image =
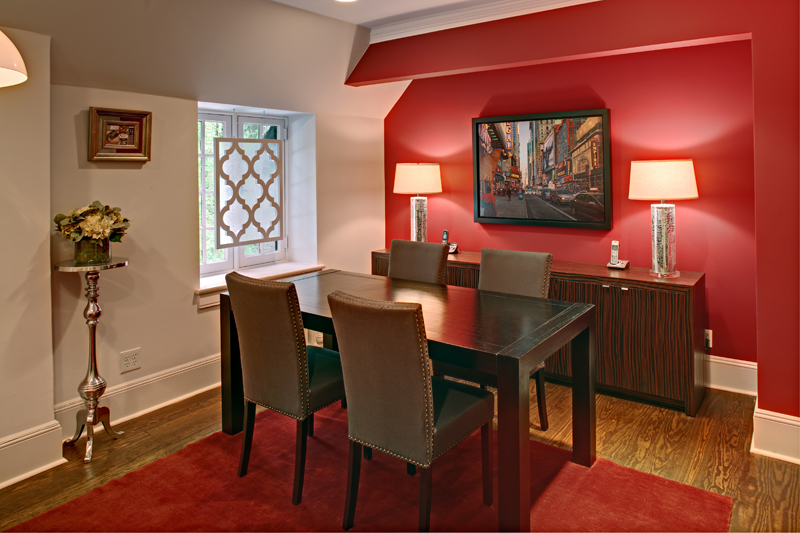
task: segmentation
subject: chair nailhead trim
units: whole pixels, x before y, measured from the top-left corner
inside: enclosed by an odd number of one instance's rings
[[[251,403],[253,403],[261,406],[291,418],[298,420],[304,420],[306,417],[299,416],[295,414],[291,414],[287,412],[261,402],[260,402],[244,397],[245,400]]]
[[[426,468],[430,467],[431,462],[430,461],[426,464],[423,464],[417,461],[411,459],[399,454],[392,452],[380,447],[358,439],[348,436],[349,440],[353,441],[376,450],[380,451],[389,455],[403,460],[421,467]]]
[[[343,396],[337,398],[330,402],[318,407],[313,411],[309,413],[304,417],[300,417],[296,415],[291,414],[281,410],[257,401],[250,399],[246,397],[244,399],[249,402],[256,404],[273,411],[291,418],[298,420],[303,420],[309,416],[319,411],[332,404],[345,398],[344,394]]]
[[[547,298],[549,294],[550,282],[551,271],[552,261],[553,257],[552,254],[548,254],[547,258],[544,278],[543,282],[543,286],[542,297]]]
[[[491,417],[490,419],[479,425],[455,441],[446,449],[441,451],[439,454],[432,458],[431,462],[432,462],[445,453],[451,449],[462,441],[467,437],[473,434],[476,430],[480,429],[483,425],[492,421]]]
[[[442,245],[442,255],[440,259],[438,275],[439,284],[446,285],[447,281],[447,260],[449,249],[447,245]]]

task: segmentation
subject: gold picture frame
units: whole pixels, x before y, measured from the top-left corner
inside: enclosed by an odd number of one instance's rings
[[[150,161],[152,117],[152,112],[89,107],[89,132],[88,161],[136,162],[143,162]]]

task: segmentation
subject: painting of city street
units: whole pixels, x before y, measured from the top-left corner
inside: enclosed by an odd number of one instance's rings
[[[474,207],[475,222],[611,229],[611,197],[610,152],[607,109],[583,111],[481,118],[473,119]]]

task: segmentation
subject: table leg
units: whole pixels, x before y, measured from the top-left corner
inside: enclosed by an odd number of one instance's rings
[[[234,435],[242,431],[244,416],[244,398],[240,352],[238,334],[230,302],[230,296],[223,292],[220,296],[220,328],[221,350],[221,381],[222,403],[222,429],[226,434]]]
[[[84,313],[90,336],[90,352],[87,373],[78,388],[79,395],[84,401],[86,407],[78,412],[76,420],[76,431],[74,437],[66,444],[73,445],[79,438],[85,425],[87,432],[87,441],[84,462],[91,462],[93,447],[94,425],[103,420],[105,430],[113,437],[122,436],[123,432],[115,432],[111,427],[109,421],[109,409],[105,407],[99,407],[99,401],[106,388],[106,381],[100,375],[97,367],[96,344],[96,329],[103,311],[98,303],[99,293],[99,271],[92,270],[85,273],[87,284],[86,292],[87,304]]]
[[[96,423],[98,422],[102,423],[105,430],[107,434],[113,437],[116,437],[124,435],[124,431],[117,431],[113,429],[110,423],[110,411],[108,407],[102,406],[97,409],[96,419]]]
[[[573,462],[589,467],[596,461],[596,400],[595,396],[596,374],[596,352],[595,325],[593,323],[572,340],[571,349],[573,428]]]
[[[66,445],[72,446],[76,444],[82,434],[83,429],[85,426],[88,415],[88,411],[86,409],[82,409],[77,412],[76,417],[76,430],[73,438],[65,442]]]
[[[65,442],[66,445],[72,446],[76,444],[82,434],[83,428],[86,427],[87,431],[87,443],[84,462],[90,462],[92,457],[93,447],[94,426],[99,423],[102,423],[105,430],[109,435],[115,438],[124,436],[124,432],[114,430],[110,423],[110,412],[109,408],[104,406],[93,409],[89,406],[78,411],[76,417],[76,431],[72,439]]]
[[[335,334],[331,334],[323,333],[323,347],[335,351],[339,351],[338,340]]]
[[[519,359],[502,356],[497,356],[498,428],[498,531],[530,531],[530,451],[529,420],[530,386],[529,373],[520,367]]]
[[[91,462],[93,451],[93,442],[94,432],[95,418],[96,410],[92,408],[89,412],[86,422],[86,428],[87,434],[85,456],[83,461],[86,463]]]

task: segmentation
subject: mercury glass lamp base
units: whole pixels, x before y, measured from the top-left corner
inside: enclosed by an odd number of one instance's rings
[[[661,278],[675,278],[680,276],[680,272],[676,268],[676,240],[675,217],[675,204],[651,204],[651,221],[652,267],[650,271],[650,276]]]
[[[427,197],[417,196],[411,198],[411,240],[419,242],[427,242]]]
[[[649,273],[651,276],[659,278],[675,278],[680,277],[680,272],[678,271],[662,273],[663,272],[657,272],[653,270],[650,270]]]

